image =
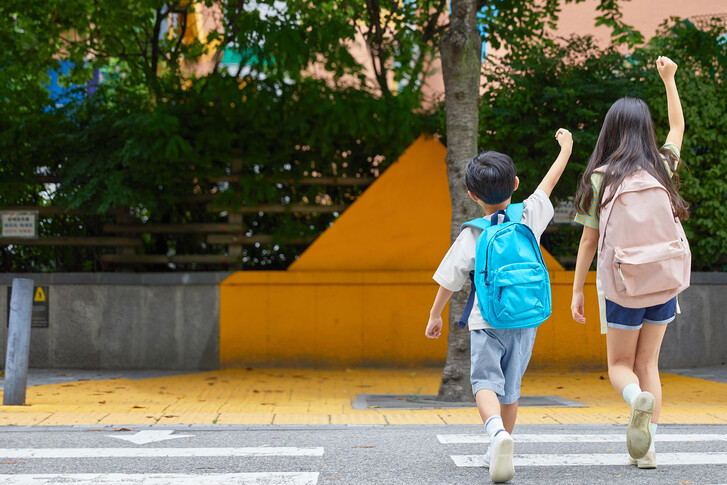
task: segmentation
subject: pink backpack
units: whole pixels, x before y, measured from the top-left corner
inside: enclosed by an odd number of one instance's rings
[[[691,254],[688,242],[681,223],[673,214],[669,192],[650,174],[643,169],[625,178],[621,185],[617,187],[614,197],[600,210],[598,270],[606,298],[622,306],[630,308],[644,308],[665,303],[688,287],[690,283]],[[611,193],[611,186],[606,190]]]

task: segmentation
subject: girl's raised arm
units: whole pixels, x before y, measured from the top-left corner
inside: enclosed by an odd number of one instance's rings
[[[669,57],[660,56],[656,61],[657,70],[664,83],[666,91],[669,122],[670,126],[670,130],[666,139],[666,143],[670,143],[675,145],[680,151],[685,127],[684,118],[675,80],[675,73],[678,66]]]

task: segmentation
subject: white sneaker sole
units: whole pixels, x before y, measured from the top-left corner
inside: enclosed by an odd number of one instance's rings
[[[656,460],[656,456],[654,452],[646,454],[643,458],[637,460],[629,456],[629,464],[636,466],[641,469],[653,469],[657,468]]]
[[[497,434],[493,440],[490,447],[490,465],[489,470],[491,480],[496,483],[502,483],[511,480],[515,474],[513,463],[513,455],[514,443],[511,436],[508,432],[504,431]]]
[[[651,439],[650,429],[649,427],[652,415],[655,405],[655,398],[650,392],[641,392],[635,399],[632,405],[630,419],[627,428],[627,446],[629,453],[632,458],[637,459],[644,457],[649,450]]]

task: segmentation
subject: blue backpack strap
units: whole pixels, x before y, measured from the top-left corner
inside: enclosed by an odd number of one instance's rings
[[[470,271],[471,288],[469,296],[462,314],[458,322],[458,327],[465,328],[474,304],[475,289],[474,278],[474,271]],[[475,227],[484,231],[486,229],[492,225],[489,219],[483,218],[477,218],[462,224],[461,229],[467,226]]]
[[[509,204],[507,208],[507,213],[511,221],[519,223],[521,222],[524,210],[524,204],[522,203]]]
[[[475,290],[474,275],[474,271],[470,271],[471,287],[470,293],[462,315],[459,320],[458,327],[465,328],[473,307],[474,303]]]
[[[492,225],[489,220],[484,218],[477,218],[464,223],[461,226],[461,230],[467,226],[475,227],[484,230]]]

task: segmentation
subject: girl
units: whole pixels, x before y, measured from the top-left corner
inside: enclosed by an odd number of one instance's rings
[[[664,145],[659,149],[656,143],[654,126],[646,103],[639,99],[623,98],[615,102],[607,113],[595,147],[579,186],[576,198],[577,215],[575,220],[584,226],[577,257],[571,309],[574,320],[585,324],[583,284],[599,243],[599,210],[610,200],[600,200],[607,187],[615,190],[627,176],[641,169],[645,170],[660,182],[670,193],[674,215],[683,220],[688,216],[688,206],[678,193],[678,176],[672,181],[680,160],[680,151],[684,129],[684,120],[674,76],[678,66],[667,57],[658,57],[656,66],[666,90],[670,129]],[[611,383],[631,406],[631,416],[627,430],[627,441],[631,463],[643,468],[656,468],[654,440],[661,404],[661,387],[658,368],[659,352],[667,324],[675,318],[676,297],[666,303],[646,308],[627,308],[606,299],[607,345],[608,370]]]

